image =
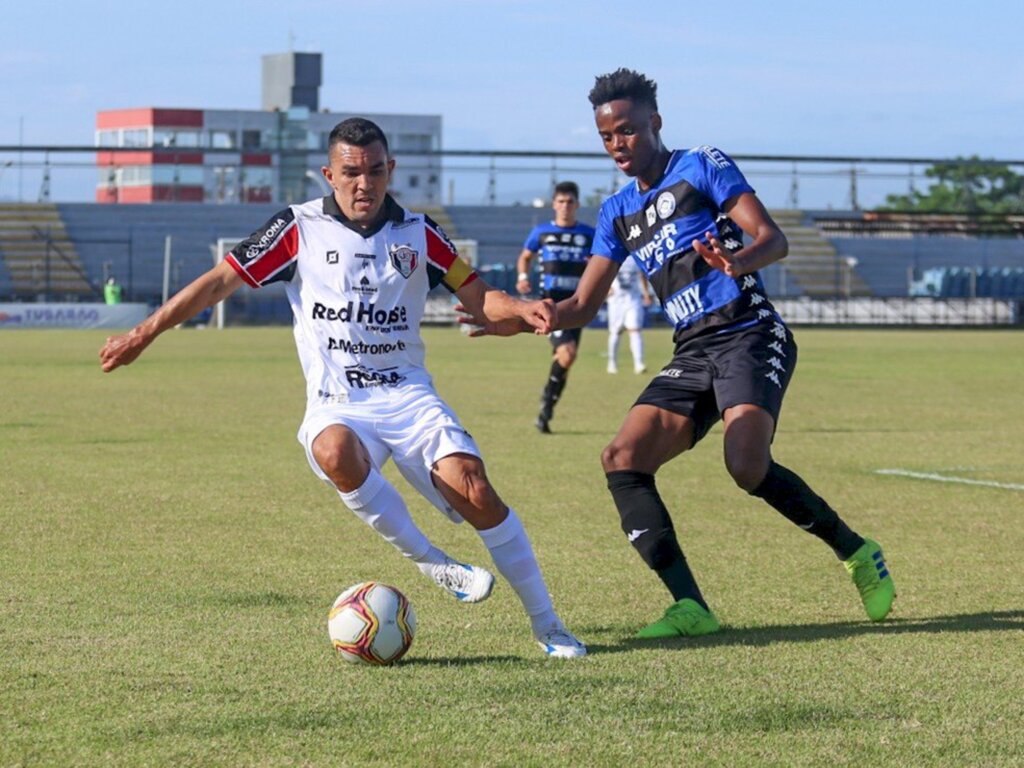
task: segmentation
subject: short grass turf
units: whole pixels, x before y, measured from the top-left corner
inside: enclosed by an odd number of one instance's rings
[[[605,332],[588,330],[548,437],[532,428],[549,357],[543,338],[471,339],[447,327],[424,331],[436,383],[481,446],[494,485],[525,521],[559,611],[590,648],[590,657],[573,663],[546,659],[535,646],[514,593],[502,582],[484,605],[458,605],[367,529],[310,472],[294,435],[304,408],[304,390],[290,331],[274,328],[168,332],[131,367],[104,376],[96,357],[103,333],[9,330],[0,340],[0,765],[481,766],[762,765],[1009,766],[1024,763],[1024,453],[1024,335],[1019,332],[797,330],[800,358],[773,448],[776,459],[797,471],[859,531],[882,542],[900,595],[888,622],[869,624],[842,566],[824,546],[733,485],[721,462],[721,427],[657,475],[687,555],[726,631],[705,639],[640,643],[630,636],[667,606],[668,595],[623,539],[598,459],[645,380],[630,373],[623,339],[618,376],[605,374]],[[414,646],[400,665],[377,669],[342,663],[326,635],[326,612],[342,588],[368,578],[395,584],[411,598],[420,619]],[[416,518],[435,541],[460,558],[487,564],[486,551],[468,526],[452,526],[389,470]],[[652,371],[671,355],[667,330],[645,334]],[[885,468],[947,477],[950,482],[880,474]]]

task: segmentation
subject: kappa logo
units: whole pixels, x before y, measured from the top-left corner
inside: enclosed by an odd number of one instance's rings
[[[390,260],[395,269],[405,278],[409,278],[418,266],[418,252],[408,245],[398,245],[390,247]]]
[[[627,538],[630,543],[635,542],[639,537],[645,533],[649,532],[650,529],[633,529],[627,534]]]
[[[630,228],[626,239],[631,241],[636,239],[640,237],[642,233],[641,227],[637,224],[633,224]]]
[[[749,274],[743,277],[742,289],[747,289],[756,287],[757,283],[753,275]]]
[[[339,252],[336,250],[330,250],[326,252],[326,263],[330,265],[339,264]]]
[[[666,219],[675,212],[677,203],[674,194],[670,191],[665,191],[658,196],[656,204],[658,216],[662,219]]]

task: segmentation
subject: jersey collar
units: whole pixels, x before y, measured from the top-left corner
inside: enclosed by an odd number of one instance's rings
[[[365,238],[369,238],[379,232],[388,222],[399,223],[405,221],[405,211],[390,195],[386,195],[381,217],[377,224],[367,230],[353,223],[343,214],[333,195],[328,195],[323,198],[323,212],[332,217],[340,223]]]

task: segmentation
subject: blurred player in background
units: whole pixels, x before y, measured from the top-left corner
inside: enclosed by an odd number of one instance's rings
[[[770,450],[787,385],[796,365],[797,349],[790,331],[769,302],[757,271],[786,256],[788,242],[729,156],[714,147],[669,151],[662,142],[655,83],[637,72],[622,69],[599,77],[589,95],[601,141],[621,172],[636,179],[602,204],[591,258],[574,295],[558,303],[555,327],[579,327],[590,321],[601,306],[624,259],[638,260],[674,329],[675,355],[645,389],[602,454],[602,463],[624,532],[647,565],[656,572],[674,599],[662,617],[639,631],[640,638],[706,635],[721,628],[704,598],[682,552],[668,511],[656,488],[654,476],[661,466],[694,446],[719,419],[723,419],[725,467],[739,487],[771,505],[793,523],[824,541],[846,565],[871,620],[881,620],[889,613],[895,592],[880,545],[855,533],[799,476],[774,461]],[[792,588],[781,557],[774,577],[780,590]],[[475,335],[491,332],[486,326]]]
[[[617,355],[619,343],[623,330],[627,332],[633,363],[634,374],[642,374],[646,372],[642,331],[646,309],[653,301],[648,282],[634,260],[630,258],[624,261],[613,282],[607,300],[608,332],[608,353],[607,373],[614,374],[618,373]]]
[[[531,292],[529,272],[531,261],[539,255],[541,274],[540,284],[542,296],[557,301],[571,296],[575,290],[589,257],[594,234],[594,228],[576,220],[579,207],[579,190],[577,184],[567,181],[555,185],[552,206],[556,216],[553,221],[535,226],[529,234],[517,261],[517,291],[524,296]],[[553,358],[547,381],[542,392],[540,410],[534,424],[541,433],[551,433],[549,423],[553,417],[554,409],[564,390],[569,370],[576,360],[582,328],[554,330],[549,336],[553,351]]]
[[[489,286],[463,261],[439,227],[427,217],[404,209],[386,192],[396,162],[389,155],[386,137],[377,125],[359,117],[336,125],[329,138],[328,163],[322,170],[334,193],[284,210],[231,251],[223,263],[198,278],[130,332],[109,338],[99,354],[104,372],[132,363],[159,334],[225,299],[245,283],[253,289],[283,280],[294,313],[296,346],[307,383],[307,409],[298,436],[313,472],[336,489],[343,503],[439,585],[463,602],[480,602],[489,596],[495,579],[486,569],[458,562],[433,545],[413,521],[401,496],[380,472],[389,457],[414,488],[456,523],[466,519],[476,529],[498,568],[515,589],[530,619],[534,636],[546,654],[557,657],[580,657],[587,652],[556,614],[526,532],[515,512],[502,501],[488,480],[478,447],[436,390],[425,366],[420,324],[428,291],[439,284],[454,292],[465,309],[500,334],[528,331],[548,333],[552,314],[551,302],[519,300]]]

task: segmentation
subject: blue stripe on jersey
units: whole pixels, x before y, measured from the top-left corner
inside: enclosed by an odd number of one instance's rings
[[[677,330],[691,325],[698,320],[737,299],[742,293],[736,281],[717,270],[712,270],[701,278],[685,286],[664,300],[663,305],[666,315]]]

